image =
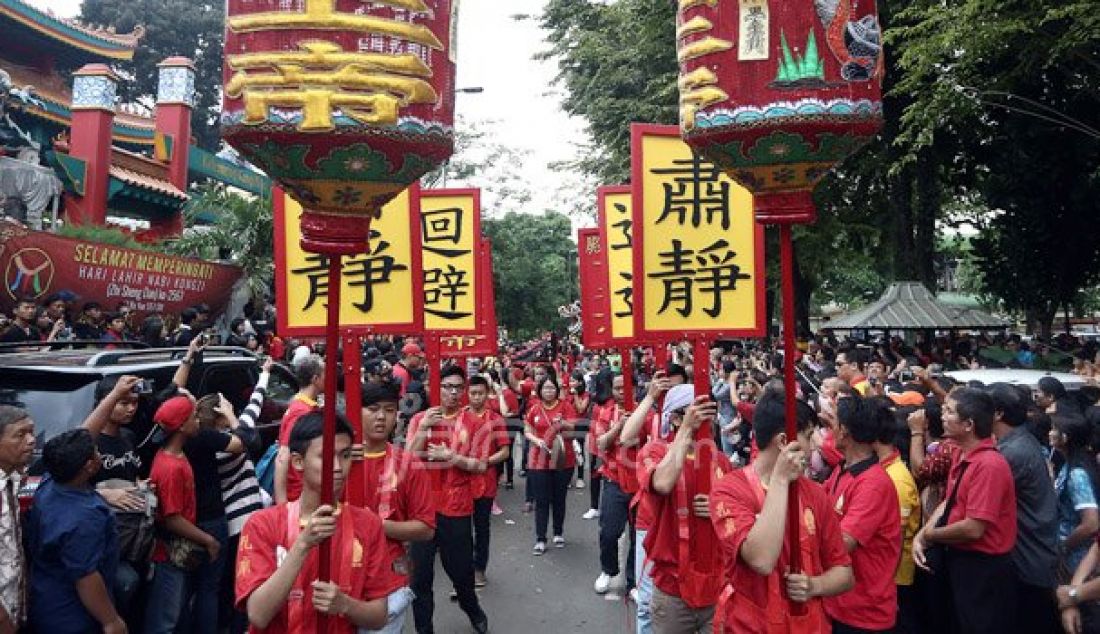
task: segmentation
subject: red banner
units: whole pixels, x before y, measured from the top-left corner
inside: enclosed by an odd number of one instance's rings
[[[578,229],[578,261],[579,265],[582,325],[582,340],[585,346],[591,349],[612,347],[609,307],[607,261],[606,251],[601,240],[599,228]]]
[[[159,252],[133,249],[63,237],[51,233],[30,230],[16,223],[0,221],[0,268],[4,276],[4,292],[0,293],[0,310],[9,312],[18,298],[29,297],[40,303],[50,294],[66,290],[77,296],[77,306],[86,302],[98,302],[105,310],[114,311],[122,302],[130,305],[139,318],[152,313],[178,314],[187,307],[206,303],[215,315],[223,310],[241,273],[239,268],[196,259],[171,256]]]

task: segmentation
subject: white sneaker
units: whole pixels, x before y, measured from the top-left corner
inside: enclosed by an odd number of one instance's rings
[[[629,593],[628,597],[630,601],[637,605],[638,601],[639,593],[637,588],[632,588]]]
[[[552,542],[555,548],[565,548],[566,542],[563,536],[558,535],[553,537]]]
[[[582,515],[582,519],[587,520],[597,519],[601,516],[599,510],[590,508]]]
[[[594,584],[594,591],[598,594],[605,594],[609,590],[612,579],[608,574],[601,572]]]
[[[575,488],[580,489],[584,489],[586,485],[583,479],[577,479],[575,484]]]
[[[546,550],[546,543],[540,541],[535,544],[533,548],[532,554],[535,556],[541,556],[545,554]]]

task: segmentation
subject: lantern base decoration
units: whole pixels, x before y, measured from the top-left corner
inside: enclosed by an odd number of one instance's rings
[[[790,192],[772,192],[754,195],[754,213],[757,222],[763,224],[783,225],[788,224],[813,224],[816,220],[816,209],[813,199],[812,191],[801,190]]]
[[[329,255],[356,255],[367,251],[371,227],[371,220],[378,215],[365,214],[343,215],[304,208],[300,220],[302,249],[308,252]]]

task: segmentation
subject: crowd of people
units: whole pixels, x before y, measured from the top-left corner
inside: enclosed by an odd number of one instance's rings
[[[1015,339],[887,340],[868,345],[819,336],[793,355],[799,380],[795,438],[788,436],[782,370],[787,354],[762,342],[723,342],[705,359],[693,359],[689,345],[633,350],[629,359],[557,345],[551,338],[504,348],[499,357],[446,364],[439,373],[438,406],[428,406],[427,364],[421,344],[411,339],[377,336],[363,340],[361,410],[338,416],[334,481],[337,504],[321,504],[324,363],[316,348],[287,341],[281,354],[266,359],[253,393],[240,413],[217,392],[197,398],[185,389],[193,365],[201,362],[208,316],[198,307],[186,311],[175,341],[187,349],[170,385],[153,394],[138,376],[111,376],[95,387],[95,406],[81,427],[48,439],[35,466],[34,422],[20,408],[0,405],[0,481],[5,491],[0,519],[0,632],[171,632],[316,631],[323,616],[342,632],[434,631],[436,558],[473,632],[488,632],[491,619],[478,593],[490,583],[491,532],[498,488],[523,484],[524,511],[533,514],[532,557],[569,547],[564,523],[571,512],[598,524],[598,560],[592,562],[593,592],[604,596],[621,578],[637,632],[1100,632],[1098,565],[1100,388],[1090,384],[1071,393],[1054,377],[1043,378],[1034,390],[1008,385],[955,384],[942,370],[982,364],[988,346],[1017,350],[1006,365],[1035,365]],[[288,362],[300,387],[282,417],[278,442],[263,448],[255,427],[275,361]],[[24,516],[15,499],[28,469],[44,476]],[[1079,341],[1077,371],[1089,381],[1094,347]],[[334,555],[328,581],[320,581],[319,546],[326,542]],[[569,509],[569,487],[589,488],[586,508]],[[710,393],[696,394],[695,373],[709,374]],[[33,311],[23,304],[15,310],[19,329]],[[797,548],[786,537],[797,526]]]

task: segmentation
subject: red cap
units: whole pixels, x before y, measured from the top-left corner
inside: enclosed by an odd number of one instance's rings
[[[189,398],[182,396],[177,396],[168,400],[159,407],[154,416],[154,421],[168,432],[173,433],[179,430],[187,421],[195,411],[195,405]]]
[[[402,349],[402,354],[405,356],[423,356],[423,352],[419,345],[410,342],[404,345]]]

